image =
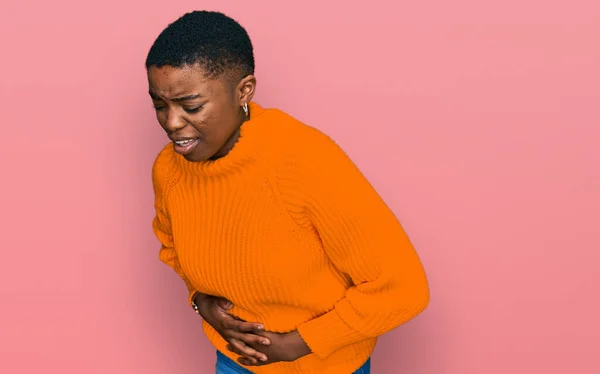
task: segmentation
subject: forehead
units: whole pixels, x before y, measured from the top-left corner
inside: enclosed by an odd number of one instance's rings
[[[199,93],[207,95],[218,88],[218,81],[211,79],[207,79],[203,70],[197,66],[187,66],[179,67],[165,66],[161,67],[151,66],[147,71],[149,87],[150,91],[159,96],[166,99]]]

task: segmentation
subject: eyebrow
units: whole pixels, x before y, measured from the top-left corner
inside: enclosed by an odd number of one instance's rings
[[[192,95],[188,95],[171,99],[170,101],[179,102],[196,99],[202,97],[202,95],[198,94],[190,94]],[[149,91],[149,94],[152,99],[157,100],[162,100],[161,98],[156,95],[151,91]]]

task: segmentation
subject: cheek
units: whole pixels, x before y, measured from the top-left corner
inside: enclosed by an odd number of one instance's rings
[[[210,138],[210,129],[211,117],[206,114],[197,114],[197,115],[190,117],[186,119],[189,124],[204,138]]]
[[[165,111],[156,111],[155,115],[156,115],[157,120],[161,126],[161,127],[165,128],[166,120],[166,116],[164,112]]]

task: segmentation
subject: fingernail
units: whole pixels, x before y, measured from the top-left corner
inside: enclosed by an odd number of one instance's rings
[[[267,357],[265,356],[263,356],[259,359],[264,362],[265,361],[267,361]]]
[[[227,302],[225,305],[226,308],[229,309],[233,307],[231,306],[233,306],[231,302]]]
[[[261,342],[265,345],[269,345],[270,344],[269,340],[264,340]]]
[[[257,329],[258,327],[258,330],[263,330],[264,328],[264,326],[262,325],[258,325]]]

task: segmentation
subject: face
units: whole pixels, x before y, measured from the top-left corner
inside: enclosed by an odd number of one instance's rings
[[[248,119],[242,108],[244,104],[250,102],[254,94],[256,80],[252,74],[235,84],[226,78],[208,79],[200,66],[195,65],[176,68],[169,66],[158,67],[152,66],[148,69],[149,92],[155,108],[158,121],[174,144],[175,151],[181,154],[189,161],[200,162],[225,156],[233,147],[239,135],[240,127],[244,121]]]

